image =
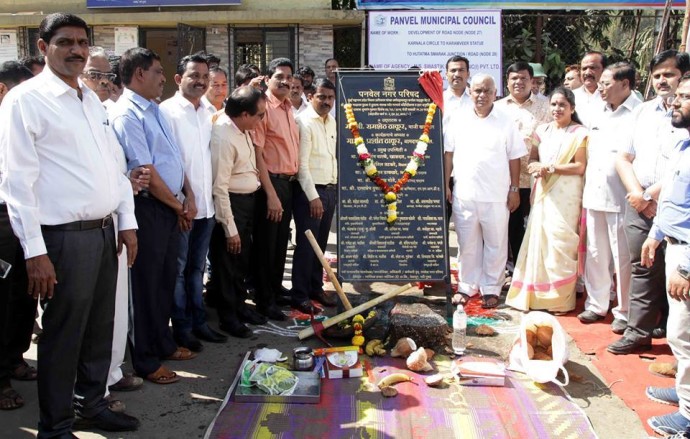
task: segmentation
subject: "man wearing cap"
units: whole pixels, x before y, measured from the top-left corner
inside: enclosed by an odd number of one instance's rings
[[[533,70],[534,74],[532,78],[532,91],[537,97],[541,98],[545,98],[546,82],[545,82],[547,76],[544,71],[542,64],[538,63],[529,63]]]

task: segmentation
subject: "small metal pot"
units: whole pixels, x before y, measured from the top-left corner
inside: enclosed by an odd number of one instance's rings
[[[294,370],[303,371],[310,371],[313,369],[315,362],[313,352],[311,348],[307,347],[298,347],[293,349],[293,364]]]

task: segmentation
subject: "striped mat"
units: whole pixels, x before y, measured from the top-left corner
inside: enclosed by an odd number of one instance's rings
[[[596,436],[586,415],[570,398],[564,390],[553,384],[540,385],[517,373],[508,372],[506,387],[469,387],[452,383],[443,388],[430,388],[423,383],[424,376],[406,370],[402,359],[378,358],[374,360],[365,360],[366,375],[360,379],[322,380],[321,399],[320,404],[237,403],[230,400],[231,388],[215,419],[208,428],[205,438],[369,438],[373,439],[396,438],[461,438],[465,439],[492,438],[588,439]],[[400,370],[413,376],[415,381],[397,384],[398,396],[385,399],[372,385],[381,377]],[[439,372],[449,372],[450,358],[437,355],[433,360]]]

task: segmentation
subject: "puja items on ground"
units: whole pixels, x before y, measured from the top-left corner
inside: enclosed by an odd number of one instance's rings
[[[269,395],[280,395],[282,396],[291,395],[297,386],[299,379],[290,371],[283,367],[268,363],[259,362],[255,360],[247,362],[242,371],[240,382],[240,386],[245,387],[256,387]]]
[[[333,352],[326,354],[326,377],[330,379],[350,378],[363,376],[363,367],[359,359],[358,351],[346,350],[347,351]]]

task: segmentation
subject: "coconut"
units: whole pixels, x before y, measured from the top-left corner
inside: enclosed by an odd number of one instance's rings
[[[398,340],[395,346],[391,351],[391,357],[399,357],[406,358],[413,352],[417,349],[416,343],[410,337],[405,337]]]
[[[537,344],[546,348],[551,347],[553,332],[553,328],[550,326],[539,326],[536,333],[537,340]]]
[[[415,351],[409,355],[406,361],[407,367],[412,371],[419,372],[423,372],[433,370],[433,367],[428,363],[427,358],[427,354],[424,348],[420,348]]]

